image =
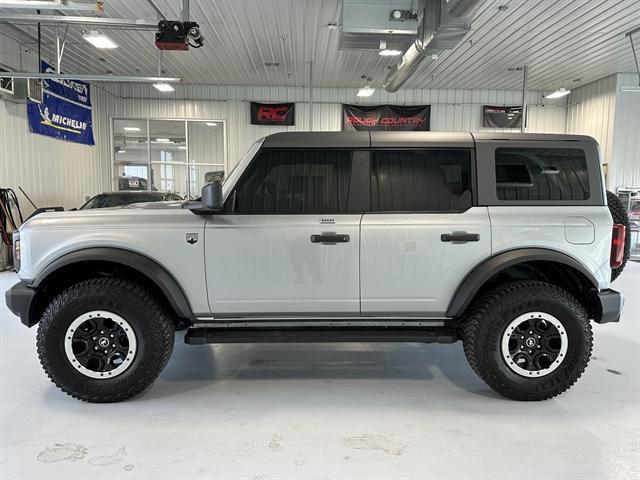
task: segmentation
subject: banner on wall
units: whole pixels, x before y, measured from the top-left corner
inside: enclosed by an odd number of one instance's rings
[[[91,106],[90,89],[90,85],[87,83],[79,80],[57,79],[43,79],[43,90],[48,91],[62,98],[87,106]],[[46,62],[41,61],[41,73],[56,73],[54,68]]]
[[[430,105],[408,106],[387,105],[369,106],[343,104],[343,131],[430,131]]]
[[[279,125],[290,126],[295,125],[295,103],[266,104],[254,102],[250,102],[250,115],[251,119],[250,123],[253,125]]]
[[[94,145],[91,109],[68,101],[45,92],[42,103],[28,102],[27,107],[28,122],[32,132],[37,134],[44,135],[68,141],[89,145]]]
[[[483,108],[483,126],[493,128],[520,128],[522,121],[522,106],[489,106],[485,105]]]

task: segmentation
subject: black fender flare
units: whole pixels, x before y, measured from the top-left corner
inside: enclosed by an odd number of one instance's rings
[[[467,308],[478,291],[492,276],[508,267],[522,263],[533,261],[548,261],[563,264],[571,267],[582,273],[598,290],[598,282],[590,272],[578,261],[569,255],[553,250],[541,248],[523,248],[502,252],[485,260],[474,268],[459,285],[447,309],[446,316],[452,318],[459,318]]]
[[[95,261],[102,261],[122,265],[135,270],[147,277],[161,290],[168,302],[180,318],[192,319],[194,316],[186,295],[179,283],[167,270],[156,261],[142,254],[130,250],[114,247],[96,247],[78,250],[64,255],[49,263],[34,279],[31,288],[37,288],[47,277],[61,268],[77,263]]]

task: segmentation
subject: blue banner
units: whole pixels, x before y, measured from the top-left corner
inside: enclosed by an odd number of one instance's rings
[[[91,106],[90,89],[90,85],[87,83],[79,80],[45,79],[43,81],[43,89],[48,91],[58,96],[86,106]],[[56,73],[54,68],[44,61],[41,61],[41,69],[42,73]]]
[[[94,145],[92,122],[92,113],[90,108],[84,107],[47,93],[43,93],[43,103],[27,102],[27,108],[28,120],[31,132],[81,144]]]

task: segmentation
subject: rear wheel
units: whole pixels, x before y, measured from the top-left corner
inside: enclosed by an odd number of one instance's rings
[[[40,322],[37,337],[38,354],[43,368],[52,381],[63,391],[75,398],[91,402],[115,402],[131,398],[144,390],[156,379],[168,361],[173,348],[174,326],[171,317],[165,308],[145,289],[139,285],[122,279],[101,278],[84,281],[72,286],[57,296],[46,309]]]
[[[569,293],[555,286],[543,282],[527,281],[507,284],[495,289],[480,299],[471,307],[461,331],[466,356],[475,372],[493,389],[506,397],[518,400],[542,400],[554,397],[571,387],[584,371],[591,355],[592,345],[592,332],[584,307]]]

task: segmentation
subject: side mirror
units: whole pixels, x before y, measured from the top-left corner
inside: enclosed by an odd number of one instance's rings
[[[201,190],[201,197],[199,201],[188,201],[183,204],[182,207],[190,210],[197,215],[208,215],[219,212],[223,210],[222,185],[220,180],[218,179],[206,184]]]
[[[222,192],[222,185],[220,179],[215,179],[215,180],[206,184],[201,190],[201,203],[204,208],[217,213],[223,209]]]

